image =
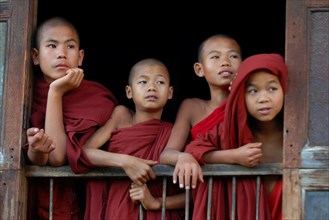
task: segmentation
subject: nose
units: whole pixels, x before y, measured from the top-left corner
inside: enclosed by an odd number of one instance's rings
[[[264,103],[269,101],[269,97],[265,94],[267,93],[262,92],[260,93],[259,94],[258,102],[260,103]]]
[[[64,47],[59,47],[61,46],[57,47],[57,58],[67,58],[66,48]]]
[[[156,91],[156,87],[155,83],[150,83],[149,88],[148,86],[148,91]]]
[[[148,91],[156,91],[156,87],[152,85],[148,88]]]
[[[224,59],[221,64],[222,68],[223,67],[231,66],[231,65],[228,59]]]

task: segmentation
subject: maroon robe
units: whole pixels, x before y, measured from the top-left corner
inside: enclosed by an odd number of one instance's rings
[[[195,125],[191,129],[191,134],[192,140],[196,140],[199,135],[204,135],[208,131],[212,129],[219,124],[223,122],[226,103],[226,99],[221,105],[214,110],[211,114]],[[198,183],[195,189],[192,189],[193,205],[194,203],[193,213],[191,214],[195,217],[192,219],[206,219],[207,205],[208,181],[206,178],[203,183]],[[192,148],[188,150],[196,150],[196,152],[186,151],[192,153],[196,157],[196,153],[202,156],[203,154],[199,150],[201,149],[196,148]],[[223,204],[222,202],[213,200],[213,205],[217,204],[219,205]],[[219,187],[214,187],[214,190],[220,190],[218,189],[225,190],[221,186],[217,186]],[[222,183],[214,180],[213,185],[220,184]],[[213,199],[222,199],[222,197],[216,198]],[[201,158],[197,158],[199,162]],[[217,193],[224,194],[219,192]]]
[[[193,141],[186,147],[186,151],[192,153],[201,164],[205,163],[202,158],[205,153],[213,150],[237,148],[238,147],[254,141],[251,131],[247,123],[248,114],[245,106],[244,91],[244,85],[250,74],[257,70],[266,69],[270,71],[279,78],[284,94],[286,90],[286,81],[288,72],[283,57],[277,54],[258,54],[250,57],[243,61],[239,68],[237,76],[234,80],[229,97],[226,104],[226,109],[223,123],[216,126],[204,135],[200,135],[197,139]],[[255,219],[256,189],[256,180],[253,178],[247,178],[240,177],[237,179],[236,192],[236,220]],[[226,181],[222,180],[218,180],[221,184],[217,185],[217,183],[213,185],[213,189],[212,214],[211,219],[229,219],[232,198],[231,194],[232,186],[231,181]],[[266,220],[272,219],[271,215],[278,216],[277,214],[273,214],[271,208],[276,207],[276,212],[281,213],[281,196],[275,198],[273,203],[276,205],[270,206],[264,190],[263,184],[261,184],[260,203],[260,207],[259,220]],[[205,213],[196,212],[192,219],[205,219]],[[195,201],[195,206],[199,207],[203,207],[206,199]],[[278,184],[272,192],[282,192],[282,185]],[[216,201],[218,198],[226,204],[219,205]],[[225,182],[227,182],[227,190],[225,190]],[[224,201],[228,198],[227,202]]]
[[[82,150],[82,146],[88,138],[98,127],[103,125],[109,118],[117,102],[112,93],[99,83],[83,80],[79,87],[66,93],[63,97],[63,116],[65,129],[68,135],[67,142],[67,150],[68,160],[73,172],[79,173],[87,171],[94,167]],[[55,179],[54,190],[53,219],[82,219],[84,209],[85,191],[81,181],[77,181],[74,179],[67,178],[65,179]],[[49,201],[49,179],[37,179],[33,178],[29,180],[29,198],[28,219],[48,219]],[[49,83],[45,82],[42,76],[36,75],[35,77],[32,109],[30,121],[30,127],[44,128],[47,98],[49,87]],[[26,144],[23,152],[27,153],[28,144]]]
[[[112,136],[109,141],[109,145],[108,149],[110,152],[127,154],[146,159],[159,161],[159,157],[167,142],[171,132],[172,124],[170,123],[155,119],[153,119],[148,121],[136,124],[132,127],[119,129],[113,132]],[[106,206],[105,219],[109,219],[113,220],[120,219],[138,219],[139,208],[139,204],[134,203],[130,198],[129,191],[132,181],[128,178],[123,179],[111,179],[109,183],[108,201]],[[147,184],[153,197],[162,197],[162,179],[150,180]],[[184,209],[178,210],[166,210],[166,219],[183,219]],[[144,215],[143,219],[148,220],[152,220],[161,219],[161,210],[159,211],[144,211]],[[176,194],[182,192],[176,185],[172,184],[172,181],[168,180],[167,192],[167,196]]]
[[[224,112],[226,104],[226,99],[220,106],[215,109],[212,113],[202,120],[195,125],[191,128],[191,136],[192,140],[196,139],[197,135],[199,134],[203,134],[212,128],[216,125],[221,123],[223,121],[224,117]]]

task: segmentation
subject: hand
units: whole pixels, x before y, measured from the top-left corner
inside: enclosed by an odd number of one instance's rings
[[[159,162],[151,160],[147,160],[132,156],[128,155],[127,154],[123,162],[122,168],[123,168],[125,172],[136,185],[141,186],[145,184],[148,180],[157,178],[151,166],[156,164]]]
[[[233,82],[237,75],[237,73],[235,73],[233,78],[230,83],[229,90],[230,92],[231,90],[231,89]]]
[[[133,183],[132,182],[131,188],[129,191],[131,200],[137,203],[138,202],[140,202],[143,206],[145,210],[160,210],[161,208],[161,204],[162,200],[161,199],[157,199],[152,196],[146,184],[142,185],[144,186],[139,186]]]
[[[236,148],[237,162],[239,164],[246,167],[253,167],[260,163],[260,160],[262,156],[263,156],[262,151],[261,143],[249,143],[247,144],[242,146],[238,148]]]
[[[54,81],[50,84],[50,89],[52,89],[57,92],[58,92],[63,95],[64,94],[69,91],[75,88],[79,87],[84,77],[84,72],[82,69],[78,68],[71,68],[66,71],[66,75]]]
[[[55,149],[56,147],[56,145],[50,137],[46,134],[45,135],[44,129],[33,128],[29,128],[27,131],[27,135],[29,146],[29,150],[33,152],[48,153],[49,153]]]
[[[179,180],[179,187],[182,188],[185,186],[186,189],[190,189],[191,183],[191,178],[192,180],[192,188],[195,188],[198,180],[202,182],[204,182],[203,177],[202,170],[199,163],[198,162],[191,154],[182,152],[181,154],[180,152],[179,158],[176,164],[173,174],[173,179],[174,185],[177,181],[177,176]]]

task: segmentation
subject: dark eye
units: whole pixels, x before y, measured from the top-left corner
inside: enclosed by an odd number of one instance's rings
[[[238,56],[240,55],[231,55],[230,58],[237,59],[241,58]]]
[[[146,80],[142,80],[138,81],[138,84],[146,84],[147,83]]]
[[[253,94],[257,93],[257,89],[248,89],[247,92],[249,94]]]
[[[52,48],[56,48],[56,45],[54,44],[48,44],[47,47]]]
[[[269,91],[274,91],[279,90],[275,87],[271,87],[270,86]]]
[[[213,55],[215,56],[211,56],[210,59],[217,59],[221,58],[217,55]]]

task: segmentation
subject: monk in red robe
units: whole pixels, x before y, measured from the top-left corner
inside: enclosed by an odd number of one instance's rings
[[[86,143],[84,147],[84,151],[94,166],[103,167],[118,167],[123,168],[129,178],[118,179],[112,178],[103,184],[109,187],[108,193],[102,196],[108,199],[106,203],[101,205],[106,207],[96,215],[90,215],[91,211],[86,212],[85,219],[138,219],[139,213],[139,206],[142,205],[144,209],[144,214],[143,219],[147,219],[151,220],[161,219],[162,195],[162,180],[156,178],[151,166],[157,164],[159,159],[160,154],[164,148],[171,132],[172,124],[161,120],[162,111],[167,101],[172,98],[173,92],[173,88],[170,84],[169,72],[164,64],[158,60],[151,58],[138,61],[132,68],[130,72],[128,85],[126,87],[126,95],[129,99],[133,99],[135,106],[135,112],[124,106],[119,105],[115,108],[112,115],[105,124],[94,133]],[[185,200],[185,194],[180,192],[180,188],[168,182],[168,188],[165,206],[166,210],[166,219],[183,219]],[[108,151],[98,149],[108,143]],[[95,195],[95,188],[88,193]]]
[[[88,80],[84,80],[79,87],[66,94],[63,98],[63,115],[65,128],[68,135],[67,144],[67,152],[69,161],[72,168],[76,167],[78,163],[86,169],[90,169],[94,167],[82,151],[82,147],[87,138],[100,126],[104,124],[113,111],[116,101],[113,95],[104,87],[97,83]],[[60,209],[67,209],[75,207],[76,212],[83,210],[84,205],[84,201],[75,201],[74,198],[84,197],[84,191],[80,191],[81,195],[76,195],[75,185],[76,181],[73,179],[68,179],[64,181],[55,180],[54,189],[54,214],[53,219],[67,219],[64,214],[55,214],[58,213],[69,213],[73,211],[64,212]],[[34,92],[30,125],[33,127],[44,128],[45,115],[49,85],[40,76],[36,76],[34,83]],[[36,205],[39,209],[38,212],[42,219],[48,219],[49,197],[49,179],[31,179],[28,186],[36,190],[36,195],[30,195],[29,199],[36,200]],[[30,219],[39,219],[35,217]],[[97,109],[97,106],[102,107]],[[79,171],[84,170],[80,168]]]
[[[202,42],[198,49],[198,59],[194,66],[194,71],[198,77],[204,77],[209,87],[209,99],[192,98],[188,98],[183,101],[179,108],[171,135],[165,149],[162,153],[160,159],[161,163],[167,164],[175,166],[173,174],[173,181],[179,184],[181,188],[192,189],[196,187],[198,181],[204,182],[201,168],[198,162],[189,154],[184,151],[186,145],[191,139],[193,140],[198,134],[202,134],[218,123],[222,122],[225,106],[225,101],[229,94],[229,89],[230,83],[234,77],[240,64],[242,59],[240,46],[236,40],[229,36],[224,34],[216,34],[209,37]]]
[[[159,160],[159,156],[165,146],[170,134],[172,124],[161,121],[159,120],[154,119],[140,123],[128,128],[119,129],[113,132],[109,144],[108,150],[111,152],[129,154],[140,158],[158,161]],[[139,211],[139,203],[132,202],[130,198],[129,192],[131,185],[131,181],[123,179],[124,180],[111,180],[109,190],[105,216],[106,219],[138,219]],[[162,197],[162,179],[157,179],[148,181],[147,185],[153,197]],[[182,219],[184,211],[182,208],[181,211],[171,210],[166,211],[166,219]],[[144,211],[143,219],[161,219],[161,211]],[[173,185],[171,181],[168,181],[167,190],[167,196],[176,195],[179,191],[177,185]]]
[[[288,72],[282,56],[275,54],[258,54],[250,57],[243,61],[238,71],[237,78],[233,81],[231,93],[227,101],[225,114],[223,123],[216,126],[204,135],[200,135],[186,147],[186,151],[192,154],[201,164],[210,163],[219,163],[238,164],[249,167],[255,166],[259,163],[271,163],[282,162],[283,127],[282,112],[284,100],[284,96],[286,89],[286,80]],[[259,219],[269,220],[272,219],[281,219],[281,209],[282,181],[281,177],[264,177],[261,184],[259,213],[257,213]],[[256,219],[256,179],[247,177],[240,177],[237,179],[236,192],[236,208],[235,219]],[[231,219],[232,185],[231,181],[225,181],[225,178],[216,178],[213,183],[211,219]],[[195,202],[195,207],[201,207],[201,211],[194,208],[193,219],[206,219],[206,213],[202,210],[205,210],[206,204],[207,187],[205,186],[203,191],[196,193],[202,195]]]
[[[32,110],[30,120],[31,127],[27,131],[28,143],[23,147],[27,157],[27,164],[57,166],[70,165],[73,171],[78,173],[94,168],[82,150],[83,145],[87,139],[98,127],[102,126],[111,115],[117,101],[113,94],[101,84],[83,79],[85,75],[80,67],[85,53],[81,48],[77,29],[68,21],[59,17],[54,17],[41,24],[36,33],[35,46],[32,51],[33,64],[40,66],[40,70],[36,69],[34,79]],[[83,182],[72,179],[55,179],[53,191],[53,219],[83,219],[85,202],[85,190]],[[27,219],[35,220],[42,219],[49,219],[49,179],[41,178],[29,178],[28,212]]]

